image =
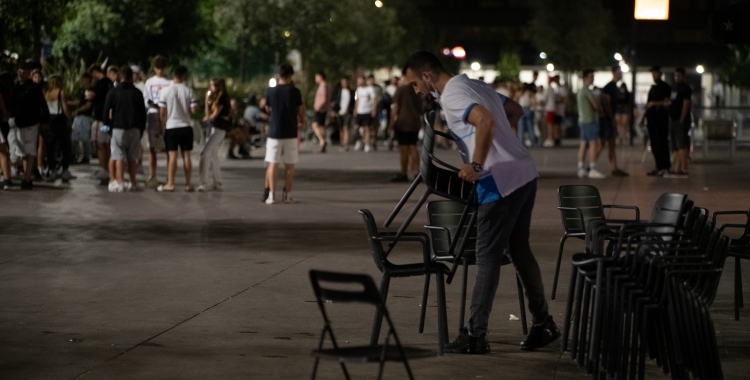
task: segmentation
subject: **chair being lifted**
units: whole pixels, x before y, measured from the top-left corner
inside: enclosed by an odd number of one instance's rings
[[[471,210],[476,208],[476,202],[475,198],[476,188],[475,184],[463,180],[458,177],[459,169],[436,158],[433,154],[436,134],[452,141],[454,139],[451,135],[434,130],[433,124],[435,117],[435,112],[431,111],[425,115],[426,125],[424,129],[424,135],[420,158],[420,171],[409,188],[383,225],[388,228],[420,183],[424,182],[426,190],[397,231],[393,240],[386,249],[386,253],[390,252],[404,233],[419,210],[431,194],[460,203],[465,206],[458,225],[465,226]],[[450,284],[460,262],[464,251],[469,239],[469,230],[466,229],[463,239],[452,239],[450,253],[456,252],[456,258],[446,281]],[[476,213],[471,213],[469,225],[474,225],[476,221]],[[456,245],[461,240],[461,245],[458,251],[455,251]]]
[[[347,380],[350,378],[346,365],[346,361],[371,362],[379,362],[378,380],[382,378],[383,368],[386,361],[399,361],[403,363],[409,378],[413,380],[413,376],[407,358],[422,358],[435,356],[436,351],[402,346],[384,302],[379,293],[371,277],[363,275],[318,271],[312,270],[310,274],[310,278],[317,302],[325,323],[321,333],[318,348],[311,353],[316,358],[311,378],[315,380],[319,362],[321,358],[334,360],[339,362]],[[327,300],[338,303],[364,303],[373,305],[384,315],[389,327],[388,335],[382,345],[370,346],[354,346],[340,347],[336,340],[324,305]],[[330,338],[333,348],[324,349],[326,334]],[[358,286],[357,290],[341,290],[341,285]],[[339,285],[335,288],[324,287],[321,283]]]
[[[735,320],[739,322],[740,316],[740,308],[744,308],[744,303],[742,287],[742,276],[741,259],[750,260],[750,210],[744,211],[719,211],[714,213],[712,220],[715,225],[718,216],[735,215],[743,215],[747,218],[745,224],[727,224],[721,225],[719,229],[722,233],[727,229],[739,229],[743,230],[742,235],[735,239],[730,239],[728,255],[734,258],[734,288]]]

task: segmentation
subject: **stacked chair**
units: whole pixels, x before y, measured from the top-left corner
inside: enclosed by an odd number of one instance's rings
[[[746,211],[723,211],[715,212],[712,219],[714,225],[717,221],[717,217],[729,215],[742,215],[746,217],[746,224],[724,224],[719,228],[722,232],[726,229],[738,229],[742,230],[742,235],[735,239],[730,240],[729,252],[728,255],[734,258],[734,288],[735,320],[740,321],[740,308],[744,308],[744,303],[742,289],[742,280],[741,259],[750,259],[750,210]]]
[[[572,270],[563,333],[563,352],[569,350],[572,358],[595,378],[644,379],[647,356],[675,379],[723,379],[714,327],[708,310],[714,299],[730,242],[708,219],[708,211],[697,207],[684,194],[664,194],[656,202],[649,221],[614,223],[610,221],[592,220],[586,228],[587,252],[572,256]],[[609,240],[608,249],[603,248],[602,240]]]

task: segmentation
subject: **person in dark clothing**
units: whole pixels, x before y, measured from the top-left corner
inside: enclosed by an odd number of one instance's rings
[[[104,113],[104,106],[109,92],[114,86],[113,82],[105,75],[101,68],[97,66],[90,67],[89,72],[96,81],[93,89],[94,93],[93,105],[94,121],[92,128],[93,140],[96,144],[99,163],[100,168],[96,177],[103,180],[111,178],[108,165],[110,157],[110,134],[101,131],[101,127],[106,124],[103,122],[106,115]]]
[[[137,190],[136,175],[138,160],[140,156],[140,137],[146,122],[146,114],[145,103],[142,92],[132,84],[133,71],[126,66],[120,69],[118,75],[118,86],[108,93],[103,110],[103,124],[110,126],[111,148],[111,158],[114,162],[115,173],[110,182],[109,188],[110,192],[117,192]],[[127,161],[130,181],[129,185],[124,184],[123,161]]]
[[[672,90],[669,108],[670,124],[670,136],[669,134],[671,152],[675,153],[673,169],[664,176],[670,178],[688,178],[688,168],[690,141],[689,132],[691,128],[692,117],[691,116],[691,103],[692,89],[685,81],[685,72],[684,68],[676,68],[674,75],[675,84]]]
[[[652,85],[648,95],[645,114],[652,153],[656,162],[656,169],[647,174],[651,176],[662,176],[668,173],[671,166],[670,159],[668,133],[669,135],[669,114],[667,108],[669,104],[669,99],[671,95],[671,87],[661,79],[662,75],[660,66],[654,66],[650,69],[655,83]]]
[[[332,111],[334,114],[336,123],[339,133],[339,139],[341,147],[340,151],[347,151],[349,142],[349,130],[351,126],[352,115],[354,111],[354,107],[355,103],[354,99],[353,92],[349,86],[349,82],[347,77],[343,77],[340,82],[340,84],[334,91],[332,99]]]
[[[393,182],[404,182],[408,181],[408,171],[410,168],[415,176],[419,171],[419,154],[417,146],[419,132],[421,128],[422,100],[415,92],[405,80],[403,84],[398,87],[392,99],[392,116],[390,124],[395,133],[395,137],[398,142],[400,154],[400,173],[391,178]]]
[[[612,68],[613,79],[602,89],[602,103],[604,116],[599,118],[600,136],[601,143],[599,148],[603,150],[604,146],[608,144],[608,149],[611,173],[615,177],[625,177],[629,174],[618,168],[616,157],[616,150],[617,130],[615,124],[615,114],[620,95],[620,91],[616,84],[622,79],[622,71],[620,65],[614,65]]]
[[[3,177],[3,189],[8,190],[14,188],[11,178],[10,163],[10,152],[8,142],[9,127],[8,123],[13,105],[13,83],[11,75],[8,72],[0,74],[0,167]]]
[[[15,134],[15,138],[8,138],[14,145],[18,155],[24,159],[24,178],[21,183],[21,190],[32,190],[32,175],[37,153],[37,146],[40,124],[45,124],[50,118],[49,111],[41,87],[29,78],[31,68],[29,63],[22,63],[18,69],[18,82],[13,92],[14,96],[14,104],[9,122],[10,128],[10,134]]]
[[[279,81],[277,86],[269,89],[267,93],[267,103],[270,110],[270,127],[266,147],[266,155],[265,160],[268,164],[265,182],[264,197],[264,202],[269,205],[275,203],[274,195],[277,179],[277,168],[280,163],[284,163],[285,181],[282,196],[283,203],[297,203],[290,195],[294,177],[294,168],[298,160],[298,144],[297,140],[298,130],[303,127],[305,110],[300,91],[292,82],[294,71],[290,65],[284,64],[279,67]]]

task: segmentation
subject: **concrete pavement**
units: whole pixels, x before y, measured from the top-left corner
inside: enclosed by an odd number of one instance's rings
[[[178,192],[167,194],[151,192],[112,194],[87,176],[94,168],[77,166],[73,170],[78,177],[68,189],[38,188],[31,192],[0,192],[0,379],[89,379],[308,378],[314,362],[308,353],[316,347],[322,322],[307,276],[310,268],[365,273],[380,278],[367,246],[358,209],[369,208],[381,225],[408,186],[389,182],[398,161],[395,152],[313,154],[307,145],[301,156],[294,193],[300,204],[267,206],[261,203],[264,167],[261,159],[223,162],[224,192],[190,193],[181,192],[182,176],[178,174]],[[600,189],[604,202],[639,206],[645,219],[654,201],[662,192],[685,192],[699,205],[712,211],[750,208],[750,151],[740,150],[732,161],[722,150],[712,150],[710,160],[695,154],[689,180],[645,177],[652,164],[650,157],[641,165],[641,148],[622,148],[618,158],[631,177],[584,181],[575,177],[575,148],[532,151],[541,174],[532,228],[532,244],[549,294],[561,229],[556,194],[558,185],[590,182]],[[533,354],[517,349],[522,337],[520,321],[510,321],[510,314],[519,315],[515,281],[508,266],[504,269],[490,324],[491,356],[452,355],[411,362],[416,379],[584,379],[588,376],[559,351],[559,343]],[[731,259],[712,311],[718,335],[726,379],[744,379],[750,371],[750,312],[743,310],[739,323],[733,320]],[[432,285],[424,335],[417,334],[422,278],[393,279],[388,304],[403,343],[436,349],[436,301]],[[369,337],[372,309],[364,306],[329,304],[337,337],[345,344],[365,344]],[[565,260],[562,268],[557,300],[550,303],[551,312],[559,324],[564,311],[570,267]],[[451,339],[457,332],[460,280],[447,287]],[[396,260],[420,260],[418,247],[402,243],[394,253]],[[320,379],[343,378],[336,363],[322,362]],[[350,370],[356,378],[375,376],[376,365],[351,365]],[[385,378],[406,378],[402,367],[397,364],[386,365]],[[582,247],[579,242],[570,240],[565,258]],[[457,163],[457,153],[440,150],[439,156]],[[420,212],[411,229],[420,231],[426,217]],[[653,363],[648,368],[650,378],[662,376]],[[602,158],[600,168],[607,172],[608,165]],[[162,161],[160,179],[166,177]]]

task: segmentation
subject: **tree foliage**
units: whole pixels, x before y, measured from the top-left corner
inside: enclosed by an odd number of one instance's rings
[[[723,83],[742,88],[750,88],[750,45],[729,45],[729,56],[721,72],[721,79]]]
[[[520,56],[516,52],[510,51],[503,51],[500,55],[499,60],[496,67],[499,73],[499,79],[503,81],[509,81],[515,78],[518,78],[520,71],[521,61]]]
[[[608,56],[608,48],[611,43],[614,30],[613,18],[610,10],[604,8],[601,1],[595,0],[560,1],[555,0],[533,0],[534,12],[529,24],[533,32],[532,38],[536,47],[547,54],[548,58],[556,67],[565,71],[580,70],[590,67],[606,65]]]

